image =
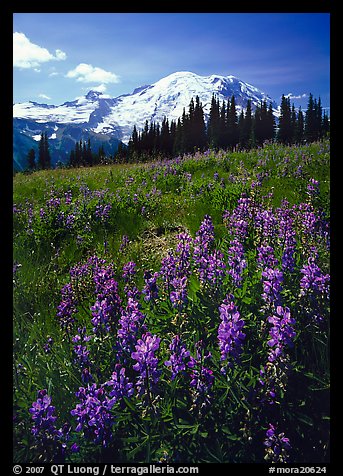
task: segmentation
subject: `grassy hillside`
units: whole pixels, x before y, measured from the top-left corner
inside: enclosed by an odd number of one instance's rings
[[[269,461],[326,462],[329,457],[329,191],[329,142],[297,146],[270,145],[246,152],[210,152],[148,164],[117,165],[75,169],[63,169],[14,175],[14,386],[15,457],[17,461],[202,462],[254,462]]]

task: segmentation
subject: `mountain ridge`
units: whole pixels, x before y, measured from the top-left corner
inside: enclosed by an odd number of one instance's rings
[[[139,130],[143,128],[146,121],[151,122],[161,122],[165,116],[170,120],[176,120],[182,116],[183,108],[187,110],[191,99],[198,96],[202,104],[206,121],[209,113],[212,94],[216,95],[220,101],[230,99],[234,95],[238,113],[245,108],[250,98],[253,110],[263,100],[272,103],[275,113],[277,109],[277,103],[261,90],[250,84],[243,81],[232,75],[225,76],[214,74],[206,76],[201,76],[188,71],[178,71],[164,77],[152,84],[136,87],[132,93],[124,94],[113,98],[100,92],[91,89],[87,94],[72,101],[67,101],[60,105],[47,105],[31,101],[13,104],[14,132],[14,144],[20,142],[17,138],[21,135],[27,136],[27,140],[23,141],[26,147],[31,138],[32,148],[37,148],[37,136],[42,130],[47,131],[51,137],[52,159],[53,164],[59,160],[65,163],[78,137],[84,140],[91,138],[92,142],[110,144],[118,147],[120,141],[127,143],[131,135],[134,125]],[[18,145],[14,150],[14,160],[18,167],[22,160],[19,156],[23,152]],[[73,137],[68,132],[68,125],[75,128]]]

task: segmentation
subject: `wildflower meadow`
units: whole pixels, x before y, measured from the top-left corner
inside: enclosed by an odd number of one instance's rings
[[[13,217],[13,277],[14,331],[13,340],[14,458],[15,462],[232,463],[324,463],[330,461],[330,212],[329,141],[298,146],[270,144],[248,151],[209,151],[150,163],[106,165],[86,168],[46,170],[29,174],[19,173],[14,176]]]

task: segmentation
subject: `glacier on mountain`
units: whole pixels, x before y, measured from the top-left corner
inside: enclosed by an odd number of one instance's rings
[[[170,120],[176,120],[181,117],[184,107],[187,113],[190,100],[198,95],[202,104],[206,120],[209,114],[212,97],[213,93],[221,101],[229,99],[234,95],[238,113],[246,107],[250,98],[253,110],[262,101],[266,100],[269,106],[270,102],[277,113],[277,104],[264,92],[232,75],[225,76],[213,74],[208,76],[202,76],[186,71],[172,73],[150,85],[137,87],[131,94],[126,94],[113,98],[98,91],[91,90],[84,96],[57,106],[41,104],[31,101],[13,105],[14,128],[24,134],[36,144],[38,133],[46,129],[56,144],[65,138],[65,156],[69,153],[78,137],[91,137],[101,141],[117,140],[127,144],[135,124],[138,130],[143,129],[145,122],[162,122],[165,116]]]

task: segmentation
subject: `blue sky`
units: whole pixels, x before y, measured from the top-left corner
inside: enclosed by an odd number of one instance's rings
[[[72,100],[87,93],[91,89],[98,89],[112,97],[131,92],[137,87],[155,82],[163,77],[176,71],[191,71],[200,75],[218,74],[235,76],[261,89],[279,103],[282,94],[290,94],[291,102],[306,107],[310,91],[316,97],[321,97],[323,106],[328,108],[330,101],[330,15],[325,13],[15,13],[13,17],[14,72],[13,95],[14,102],[33,101],[57,104]]]

